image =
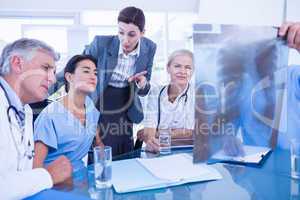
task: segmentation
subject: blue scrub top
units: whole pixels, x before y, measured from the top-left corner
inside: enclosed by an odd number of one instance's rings
[[[282,111],[284,116],[281,122],[285,125],[283,126],[288,128],[284,131],[280,132],[279,136],[278,137],[278,146],[281,148],[285,149],[289,149],[291,140],[296,140],[300,141],[300,137],[299,133],[300,127],[300,66],[290,66],[289,68],[288,66],[287,81],[287,96],[285,104],[283,106],[283,111]]]
[[[66,109],[62,103],[58,102],[54,102],[48,105],[40,114],[36,120],[34,124],[34,140],[43,142],[44,144],[48,146],[48,154],[46,158],[44,163],[46,166],[60,156],[64,155],[71,161],[73,168],[73,173],[85,166],[82,160],[83,157],[86,156],[95,136],[99,117],[100,113],[99,112],[94,105],[93,101],[87,96],[85,100],[86,114],[86,119],[85,126],[81,124],[78,118],[75,117],[70,111]]]
[[[295,139],[299,140],[300,120],[300,68],[299,66],[295,66],[290,68],[288,76],[288,100],[287,104],[288,108],[287,116],[288,122],[287,120],[288,133],[288,137],[290,140]]]
[[[233,127],[232,129],[236,131],[235,134],[240,131],[243,142],[245,145],[262,146],[268,146],[271,135],[272,130],[270,125],[264,122],[257,117],[259,116],[266,117],[266,113],[267,107],[270,103],[272,105],[275,98],[274,94],[269,91],[267,96],[264,90],[254,90],[260,82],[261,78],[257,73],[255,68],[249,68],[241,78],[240,82],[236,82],[236,93],[228,97],[229,106],[231,106],[231,112],[235,112],[236,108],[239,111],[237,116],[232,115],[233,120],[228,124]],[[225,132],[225,134],[230,134],[230,132]]]
[[[272,130],[270,125],[266,123],[259,119],[257,115],[266,117],[265,111],[268,104],[272,104],[275,102],[269,102],[275,99],[274,93],[269,92],[268,97],[263,90],[256,91],[255,93],[252,93],[259,82],[260,78],[257,74],[252,78],[254,79],[245,78],[243,87],[241,94],[242,101],[240,107],[241,116],[240,117],[238,123],[240,123],[242,136],[244,144],[248,145],[263,146],[269,146],[269,142],[271,137]],[[254,74],[257,72],[250,72]]]

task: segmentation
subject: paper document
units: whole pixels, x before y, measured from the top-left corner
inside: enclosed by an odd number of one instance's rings
[[[197,177],[205,178],[206,176],[209,180],[211,174],[216,172],[215,169],[205,164],[193,164],[193,160],[191,156],[187,154],[176,154],[174,155],[161,157],[150,159],[137,159],[140,163],[156,177],[162,179],[173,181],[180,181],[186,179],[191,179]]]
[[[245,145],[243,146],[245,154],[244,156],[239,156],[233,157],[235,156],[229,156],[225,154],[224,150],[221,150],[212,156],[212,159],[216,160],[225,161],[229,161],[247,163],[259,164],[262,160],[271,150],[271,149],[267,147],[264,147],[252,146]]]
[[[195,145],[174,145],[170,147],[172,148],[170,149],[174,150],[178,150],[182,149],[187,150],[185,149],[190,150],[192,151],[194,146]],[[146,143],[145,145],[143,144],[145,146],[142,147],[142,151],[146,151]]]
[[[221,179],[222,177],[220,173],[214,168],[206,164],[193,164],[193,160],[191,156],[187,154],[176,154],[172,155],[154,158],[142,159],[139,158],[119,161],[115,161],[112,163],[113,173],[112,182],[115,189],[118,193],[132,192],[151,189],[163,188],[192,182],[196,182],[214,180]]]

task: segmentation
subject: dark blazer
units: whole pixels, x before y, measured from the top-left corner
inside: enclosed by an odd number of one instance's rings
[[[97,60],[98,80],[96,91],[91,94],[91,96],[95,104],[97,104],[97,102],[110,81],[112,73],[117,64],[118,59],[118,55],[120,42],[117,36],[96,36],[91,44],[87,45],[83,53],[88,54],[92,56]],[[151,76],[154,55],[156,51],[156,44],[150,40],[146,38],[142,37],[140,41],[140,53],[135,63],[136,73],[141,72],[145,70],[147,71],[146,77],[149,83]],[[143,110],[138,95],[145,96],[148,92],[150,88],[150,84],[147,84],[145,88],[141,90],[137,88],[135,84],[130,85],[134,88],[134,98],[133,103],[129,106],[127,114],[130,120],[134,123],[140,123],[143,119]],[[60,86],[64,84],[64,73],[63,71],[57,74],[57,82],[50,88],[49,92],[50,94],[56,91]]]
[[[95,103],[98,101],[100,94],[104,91],[108,84],[111,78],[112,73],[117,65],[120,42],[117,36],[96,36],[91,44],[86,47],[83,54],[88,54],[93,56],[97,60],[98,78],[98,82],[96,90],[91,96]],[[156,44],[150,40],[143,37],[140,41],[140,53],[135,63],[135,73],[141,72],[145,70],[147,71],[146,77],[148,81],[150,81],[153,63],[154,55],[156,51]],[[143,112],[140,100],[139,101],[138,95],[143,96],[147,94],[150,88],[150,84],[147,84],[145,88],[141,90],[137,88],[134,83],[134,98],[133,102],[129,107],[127,115],[132,122],[137,123],[141,122],[143,118]]]

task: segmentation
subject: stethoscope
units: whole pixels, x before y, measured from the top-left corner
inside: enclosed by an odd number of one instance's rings
[[[157,123],[156,130],[157,132],[159,127],[161,116],[161,98],[162,92],[166,89],[168,85],[164,86],[160,91],[158,97],[158,118]],[[188,97],[188,95],[187,95],[190,85],[188,84],[187,88],[183,94],[179,97],[178,101],[180,101],[181,98],[185,97],[184,103],[184,107],[186,105]]]
[[[4,93],[6,98],[9,105],[6,112],[9,124],[10,124],[10,130],[15,148],[17,151],[18,156],[17,171],[21,171],[22,170],[20,164],[21,160],[24,158],[26,158],[30,160],[34,157],[35,152],[34,152],[33,148],[31,148],[32,145],[28,137],[27,145],[25,142],[24,144],[25,125],[24,124],[22,128],[21,125],[21,121],[22,117],[21,114],[11,103],[7,93],[3,86],[1,82],[0,81],[0,86]],[[25,147],[25,151],[22,155],[22,153],[19,147],[18,147],[16,139],[13,133],[12,124],[12,120],[10,114],[12,111],[15,115],[15,117],[18,122],[19,128],[21,135],[21,142]]]

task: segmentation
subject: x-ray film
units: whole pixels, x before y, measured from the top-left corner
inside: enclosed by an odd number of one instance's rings
[[[195,24],[193,38],[195,62],[196,112],[195,138],[194,151],[194,161],[202,160],[206,154],[220,148],[223,136],[233,135],[241,138],[243,143],[249,145],[270,146],[272,142],[272,138],[278,126],[279,120],[278,113],[281,109],[282,84],[278,82],[276,73],[287,66],[288,60],[288,50],[282,38],[277,37],[278,28],[262,26],[257,27],[253,26],[223,25]],[[212,137],[214,140],[219,142],[212,141]]]

